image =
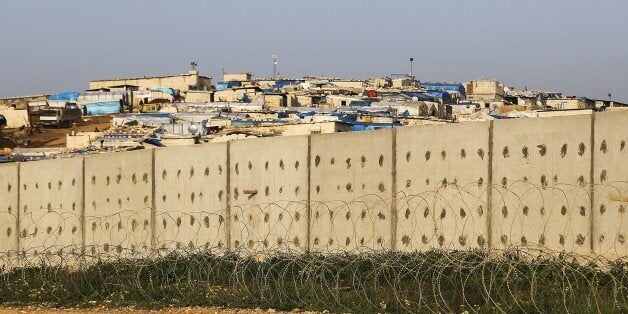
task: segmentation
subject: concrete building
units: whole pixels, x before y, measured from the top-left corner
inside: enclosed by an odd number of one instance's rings
[[[190,71],[186,74],[167,76],[141,77],[133,78],[111,79],[89,81],[89,90],[108,89],[121,86],[134,86],[140,89],[147,89],[158,88],[160,87],[177,89],[183,92],[190,90],[211,90],[211,77],[202,76],[196,71]]]
[[[407,78],[396,78],[392,80],[392,87],[394,88],[398,88],[413,87],[415,82],[413,79]]]
[[[0,107],[10,107],[16,109],[26,109],[29,102],[46,101],[49,95],[33,95],[31,96],[10,97],[8,98],[0,98]]]
[[[30,125],[29,121],[28,114],[27,110],[23,109],[16,110],[12,107],[0,106],[0,115],[4,116],[7,128],[18,128]]]
[[[563,110],[570,109],[576,109],[595,108],[595,102],[586,98],[567,97],[567,98],[548,99],[545,101],[545,105],[553,109]]]
[[[496,80],[477,80],[466,83],[465,89],[467,94],[467,99],[477,101],[482,101],[503,100],[505,97],[504,85]]]
[[[363,89],[366,85],[364,81],[360,80],[334,80],[330,81],[330,83],[335,86],[341,88],[359,89]]]
[[[218,102],[247,102],[256,100],[262,97],[262,91],[260,87],[254,86],[248,86],[244,87],[239,87],[222,90],[214,92],[213,101]]]
[[[288,101],[287,100],[287,95],[283,93],[264,93],[264,102],[269,108],[286,107]]]
[[[212,101],[213,96],[213,92],[211,91],[195,91],[191,90],[186,92],[185,96],[185,100],[186,102],[195,103],[204,103]]]
[[[387,88],[391,86],[392,86],[392,82],[391,78],[387,77],[374,77],[376,78],[372,78],[367,81],[367,86],[375,88]]]
[[[227,82],[232,81],[239,81],[246,82],[251,81],[252,77],[252,73],[224,73],[223,76],[223,81]]]

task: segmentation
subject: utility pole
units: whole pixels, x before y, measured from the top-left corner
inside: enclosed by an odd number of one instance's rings
[[[413,63],[414,59],[412,56],[410,59],[410,75],[414,80],[413,69]]]

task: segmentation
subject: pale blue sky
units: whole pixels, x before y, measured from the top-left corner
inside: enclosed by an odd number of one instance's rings
[[[256,1],[68,0],[45,1],[25,0],[4,0],[0,12],[0,97],[86,89],[90,79],[186,73],[190,60],[197,60],[201,73],[219,80],[221,69],[230,72],[249,71],[258,76],[270,76],[272,72],[271,54],[279,54],[279,72],[285,76],[326,75],[361,78],[409,71],[408,57],[415,57],[414,72],[421,81],[466,81],[479,78],[495,78],[511,86],[560,91],[570,95],[604,98],[611,91],[615,100],[628,101],[628,1],[541,0],[515,1],[498,0],[454,1],[449,0],[415,1]]]

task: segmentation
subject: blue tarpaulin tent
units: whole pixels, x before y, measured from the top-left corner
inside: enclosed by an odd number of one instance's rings
[[[425,93],[417,92],[402,92],[402,96],[403,95],[409,99],[416,98],[416,100],[421,101],[431,101],[436,102],[437,100],[437,98],[430,96],[426,95]]]
[[[372,101],[366,100],[354,100],[356,101],[352,101],[349,103],[349,107],[366,107],[371,106]]]
[[[221,81],[216,84],[216,90],[219,91],[224,90],[229,88],[238,87],[242,86],[241,82],[237,81]]]
[[[308,116],[314,116],[316,113],[316,111],[306,111],[304,112],[299,112],[298,111],[297,116],[302,119]]]
[[[80,93],[76,92],[61,92],[63,93],[58,93],[50,95],[47,100],[64,101],[77,101],[79,96],[80,96]]]
[[[150,90],[156,92],[160,92],[174,96],[175,94],[174,90],[171,88],[154,88]]]
[[[451,99],[451,95],[450,97],[449,93],[441,91],[428,91],[424,93],[425,95],[436,98],[436,99],[449,100]]]
[[[111,114],[115,114],[120,113],[120,101],[112,101],[110,102],[100,102],[88,103],[84,104],[85,110],[85,115],[96,115]]]
[[[421,83],[420,86],[425,89],[429,91],[452,91],[459,92],[462,96],[464,99],[466,96],[466,91],[463,85],[458,83]]]

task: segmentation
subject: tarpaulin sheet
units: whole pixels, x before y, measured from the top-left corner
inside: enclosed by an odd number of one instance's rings
[[[120,113],[120,101],[112,101],[110,102],[100,102],[88,103],[84,104],[85,110],[85,115],[94,115],[115,114]]]
[[[61,92],[63,93],[58,93],[50,95],[48,98],[50,100],[69,101],[77,101],[79,96],[80,96],[80,93],[76,92]]]

